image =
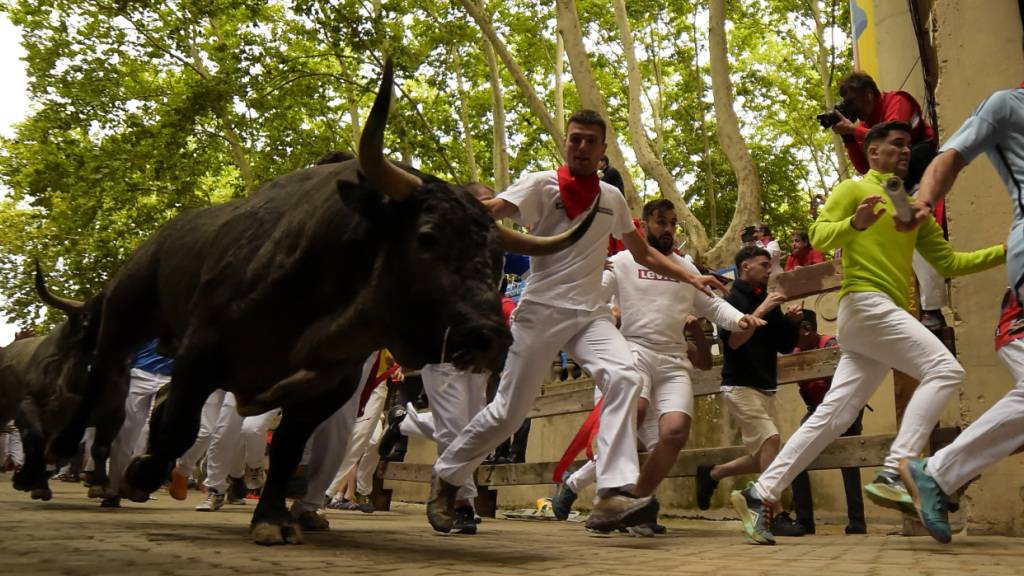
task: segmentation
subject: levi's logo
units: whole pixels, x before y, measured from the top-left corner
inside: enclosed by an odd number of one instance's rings
[[[642,280],[668,281],[673,282],[678,282],[678,280],[661,275],[653,271],[646,269],[642,268],[638,268],[638,278]]]

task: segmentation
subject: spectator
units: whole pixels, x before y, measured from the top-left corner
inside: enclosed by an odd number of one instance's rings
[[[863,499],[861,491],[859,467],[841,468],[847,507],[848,523],[845,529],[846,534],[866,534],[866,526]],[[796,520],[809,535],[815,533],[815,527],[810,479],[809,474],[805,471],[799,474],[792,483],[794,511],[796,515]],[[824,335],[818,332],[816,313],[810,310],[803,310],[803,318],[800,324],[800,333],[797,347],[793,352],[836,347],[839,343],[834,336]],[[805,422],[822,402],[831,384],[832,378],[830,377],[800,383],[800,394],[808,410],[800,422]],[[863,408],[860,414],[842,436],[856,436],[862,433]]]
[[[603,155],[598,164],[598,171],[602,181],[612,185],[624,194],[624,182],[622,176],[616,168],[610,166],[607,155]]]
[[[825,258],[822,254],[811,247],[807,232],[802,230],[795,230],[791,236],[791,252],[786,261],[784,269],[787,272],[799,267],[812,265],[824,262]]]
[[[768,225],[764,223],[758,223],[754,228],[755,246],[762,248],[768,252],[770,256],[770,272],[773,275],[783,272],[780,262],[781,258],[781,248],[779,244],[773,237],[770,229]]]

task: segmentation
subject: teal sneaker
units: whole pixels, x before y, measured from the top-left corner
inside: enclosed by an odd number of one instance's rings
[[[911,496],[898,473],[888,470],[882,470],[876,476],[872,483],[866,485],[864,489],[871,501],[880,506],[901,511],[908,514],[916,515],[916,510]]]
[[[750,539],[759,544],[766,545],[775,545],[775,538],[770,529],[770,511],[763,501],[755,495],[753,481],[742,491],[736,490],[732,491],[730,498],[732,505],[739,515],[746,533]]]
[[[557,487],[555,494],[551,499],[552,509],[555,516],[558,520],[567,520],[571,512],[573,503],[577,500],[578,494],[572,491],[567,484],[569,473],[567,472],[562,476],[562,481]]]
[[[903,458],[900,463],[900,474],[912,498],[914,505],[922,523],[935,540],[942,543],[949,543],[951,539],[951,529],[948,518],[947,497],[935,480],[926,470],[927,459],[915,458]]]

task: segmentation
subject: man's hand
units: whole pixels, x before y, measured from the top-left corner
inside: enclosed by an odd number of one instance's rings
[[[749,314],[745,314],[738,322],[738,324],[742,330],[747,330],[767,325],[766,321],[756,316]]]
[[[876,213],[875,206],[880,203],[885,203],[881,195],[873,195],[865,198],[857,208],[853,218],[853,224],[855,228],[862,231],[868,228],[878,221],[882,214],[886,212],[885,208],[881,208]]]
[[[840,135],[845,135],[852,134],[855,130],[855,125],[840,112],[837,109],[832,111],[841,119],[831,127],[832,131]]]
[[[713,275],[692,275],[685,281],[710,297],[715,297],[710,288],[714,288],[725,294],[728,292],[724,285]]]
[[[758,317],[762,317],[781,304],[786,301],[786,297],[782,294],[777,292],[771,292],[755,311],[753,315]]]
[[[912,217],[909,223],[905,223],[896,217],[894,221],[896,229],[901,232],[909,232],[913,230],[926,220],[933,217],[932,212],[932,207],[919,199],[913,198],[911,201],[911,213]]]
[[[605,261],[604,266],[604,270],[609,271],[613,271],[614,269],[614,265],[610,259],[609,259]]]
[[[405,376],[403,369],[400,366],[396,368],[391,377],[391,380],[395,382],[404,382]]]
[[[803,309],[802,304],[797,304],[791,306],[786,309],[785,315],[788,320],[792,322],[799,322],[803,320]]]

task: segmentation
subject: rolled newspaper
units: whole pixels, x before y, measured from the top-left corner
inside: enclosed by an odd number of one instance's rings
[[[911,223],[913,216],[910,198],[907,194],[904,188],[902,179],[896,176],[893,176],[885,181],[885,189],[891,200],[894,211],[894,216],[905,223]]]

